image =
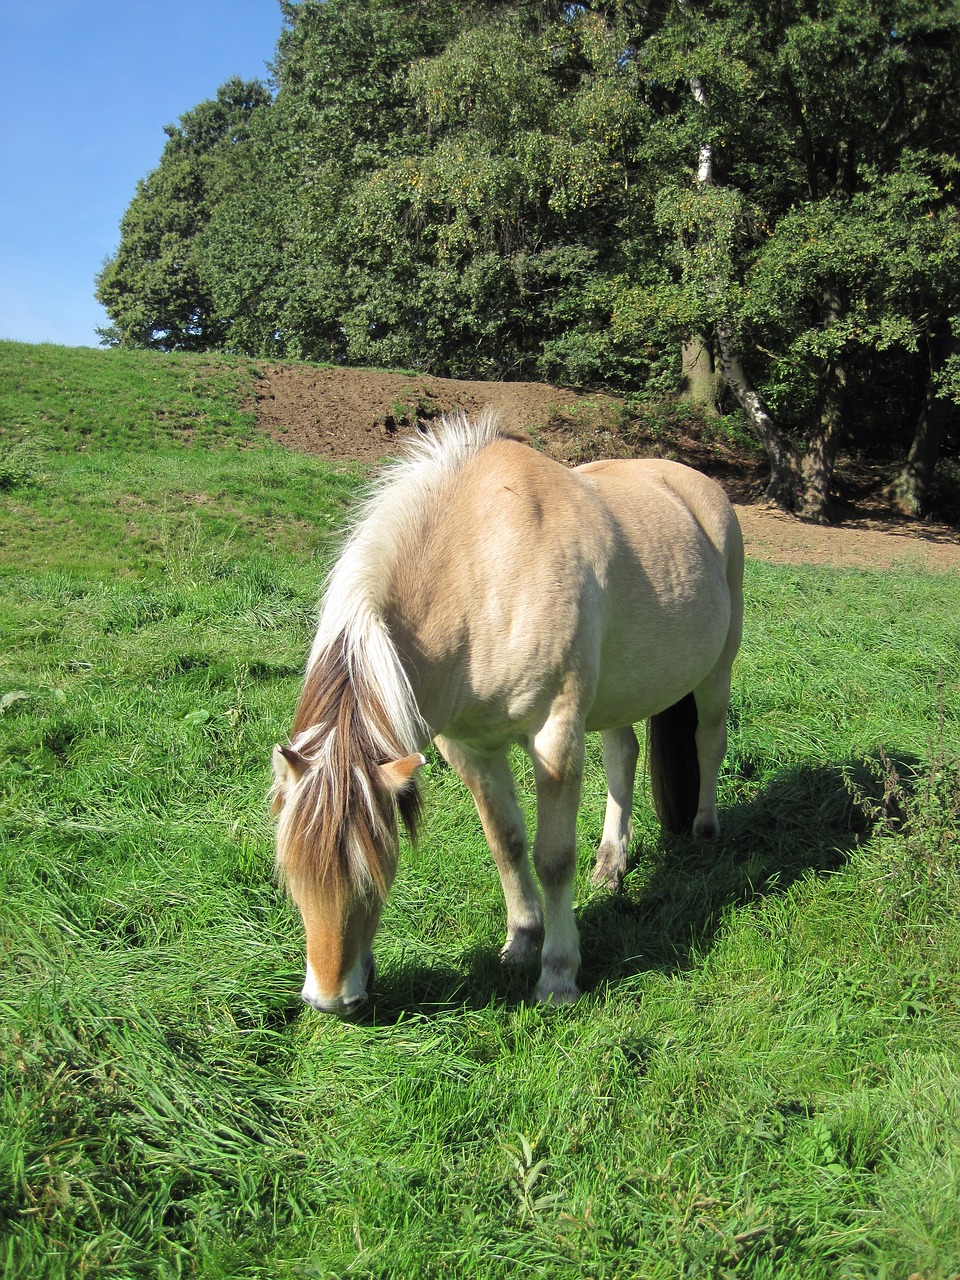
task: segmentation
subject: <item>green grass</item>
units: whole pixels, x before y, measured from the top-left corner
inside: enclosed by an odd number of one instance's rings
[[[588,891],[588,871],[602,823],[603,782],[593,743],[580,821],[583,1000],[551,1013],[526,1003],[534,975],[503,973],[495,960],[504,922],[499,886],[462,786],[436,756],[426,771],[428,818],[419,848],[407,849],[377,940],[378,982],[364,1020],[340,1024],[300,1005],[302,929],[272,879],[271,831],[264,808],[270,745],[287,731],[311,634],[317,587],[358,476],[242,439],[205,444],[166,430],[162,399],[190,400],[199,362],[0,346],[0,357],[37,356],[37,399],[47,396],[36,466],[18,464],[0,502],[0,1064],[0,1265],[5,1276],[404,1277],[478,1276],[944,1278],[960,1273],[960,808],[958,577],[749,565],[747,635],[735,675],[730,751],[721,786],[725,837],[714,851],[660,839],[643,786],[637,790],[635,862],[618,900]],[[126,387],[155,368],[154,393],[128,399],[95,447],[78,439],[50,386]],[[243,367],[230,365],[216,413],[243,415]],[[24,373],[17,414],[27,422],[32,383]],[[517,759],[523,798],[532,801],[530,769]]]
[[[255,429],[251,380],[257,373],[249,361],[219,357],[215,364],[206,356],[144,352],[119,352],[0,342],[0,428],[6,441],[29,441],[39,448],[54,447],[73,453],[103,448],[150,450],[171,441],[206,445],[250,442]]]

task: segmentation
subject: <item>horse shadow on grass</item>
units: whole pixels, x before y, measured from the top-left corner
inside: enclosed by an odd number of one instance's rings
[[[884,757],[874,761],[785,767],[750,797],[721,810],[721,839],[705,846],[686,838],[661,836],[652,847],[636,849],[621,893],[595,892],[583,898],[584,868],[580,868],[581,905],[578,911],[582,958],[580,984],[584,992],[647,971],[674,973],[687,969],[708,951],[732,911],[773,895],[784,894],[798,879],[839,873],[857,847],[880,825],[901,819],[917,761]],[[425,965],[412,958],[379,977],[360,1021],[386,1026],[408,1015],[427,1017],[460,1008],[487,1008],[493,1003],[519,1003],[531,997],[537,966],[513,970],[500,965],[495,947],[466,950],[455,965]],[[740,761],[735,790],[750,791],[751,762]]]
[[[583,988],[650,970],[672,973],[688,968],[708,951],[732,911],[772,896],[784,894],[798,881],[810,876],[825,877],[842,871],[859,845],[868,839],[878,825],[898,821],[908,794],[904,781],[915,773],[915,760],[882,758],[876,761],[784,767],[753,796],[721,811],[721,837],[715,845],[700,845],[688,839],[664,838],[628,872],[624,893],[594,897],[580,914]]]

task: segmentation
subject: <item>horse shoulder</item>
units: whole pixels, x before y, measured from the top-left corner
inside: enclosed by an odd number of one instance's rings
[[[612,523],[600,499],[566,468],[516,441],[498,439],[464,467],[423,530],[422,542],[393,576],[388,621],[401,651],[407,656],[424,716],[435,726],[458,724],[465,705],[470,704],[485,726],[490,707],[509,720],[536,718],[545,690],[569,664],[572,650],[596,622],[599,604],[588,596],[598,577],[593,567],[607,557]]]

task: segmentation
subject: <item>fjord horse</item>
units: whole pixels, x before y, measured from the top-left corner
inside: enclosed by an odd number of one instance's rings
[[[475,422],[455,416],[415,442],[374,488],[331,572],[288,746],[275,748],[273,757],[278,869],[303,917],[307,956],[303,999],[320,1010],[347,1014],[365,998],[373,964],[371,944],[398,863],[398,815],[414,835],[421,801],[415,776],[430,738],[471,791],[502,883],[507,917],[502,959],[514,965],[534,956],[542,941],[538,1001],[569,1002],[578,996],[579,943],[573,908],[576,820],[583,769],[585,732],[599,729],[609,794],[593,882],[617,890],[626,869],[638,744],[633,725],[650,720],[648,762],[657,813],[666,829],[707,840],[717,835],[716,782],[725,747],[731,669],[741,636],[743,547],[736,515],[717,484],[687,467],[663,460],[599,460],[571,470],[542,455],[487,415]],[[531,875],[524,824],[507,756],[513,742],[528,749],[535,773],[537,818],[532,857],[543,899]]]

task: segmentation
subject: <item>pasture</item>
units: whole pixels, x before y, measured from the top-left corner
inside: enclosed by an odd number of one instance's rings
[[[272,833],[265,806],[271,744],[285,740],[314,626],[319,585],[362,475],[260,443],[242,406],[250,376],[245,363],[0,345],[7,431],[0,443],[0,1064],[0,1264],[6,1277],[515,1277],[925,1277],[960,1275],[960,638],[957,576],[747,564],[745,641],[735,668],[729,754],[720,781],[721,842],[713,849],[659,837],[644,783],[637,787],[635,856],[618,899],[588,888],[606,793],[593,741],[579,822],[578,916],[583,946],[582,1000],[558,1011],[527,1004],[536,975],[500,969],[503,899],[468,794],[434,753],[425,771],[426,820],[418,848],[406,847],[376,943],[378,973],[371,1002],[356,1023],[325,1018],[301,1004],[301,922],[272,879]],[[518,756],[519,788],[529,810],[533,779]]]

